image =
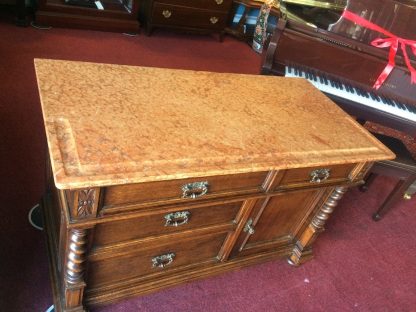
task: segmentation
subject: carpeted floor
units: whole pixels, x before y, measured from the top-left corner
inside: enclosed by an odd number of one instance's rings
[[[62,29],[40,30],[32,28],[18,28],[13,25],[13,16],[6,12],[0,12],[0,206],[0,311],[15,312],[44,312],[52,303],[43,233],[32,228],[27,220],[27,212],[40,200],[44,187],[45,138],[32,58],[49,58],[122,64],[257,74],[260,66],[260,57],[245,44],[228,37],[221,43],[209,36],[196,36],[157,31],[150,38],[143,35],[130,37],[112,33]],[[403,201],[380,222],[374,223],[370,217],[395,182],[381,176],[366,195],[353,189],[345,196],[316,245],[314,259],[299,268],[290,267],[284,260],[275,261],[180,286],[93,310],[97,312],[124,311],[217,311],[416,311],[416,242],[413,231],[416,226],[416,200]]]

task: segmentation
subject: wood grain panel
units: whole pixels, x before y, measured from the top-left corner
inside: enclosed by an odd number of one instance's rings
[[[135,253],[120,257],[111,258],[100,261],[90,263],[87,279],[91,288],[110,283],[127,279],[148,275],[155,273],[159,274],[163,272],[169,273],[169,270],[182,266],[191,265],[196,265],[209,261],[214,262],[218,261],[216,258],[226,236],[226,233],[216,233],[218,234],[204,236],[179,242],[173,241],[169,243],[143,250],[139,250]],[[156,268],[152,266],[152,258],[169,253],[174,253],[175,255],[173,262],[164,268]]]
[[[208,196],[229,192],[237,192],[235,193],[260,191],[262,183],[266,178],[268,172],[256,172],[254,173],[249,173],[230,175],[173,180],[156,182],[145,183],[126,185],[114,186],[106,188],[104,201],[103,203],[104,207],[143,202],[168,200],[173,199],[182,199],[182,186],[188,183],[208,181],[208,193],[200,198],[210,197]],[[184,199],[188,203],[191,199]]]
[[[203,227],[223,223],[232,223],[236,216],[243,202],[235,202],[209,206],[199,207],[184,207],[176,210],[168,209],[161,212],[151,213],[141,217],[107,223],[98,224],[95,229],[95,239],[94,246],[100,246],[135,239],[145,238],[150,236],[167,235],[171,233]],[[188,223],[177,226],[166,226],[166,221],[165,216],[170,213],[179,212],[189,212]]]

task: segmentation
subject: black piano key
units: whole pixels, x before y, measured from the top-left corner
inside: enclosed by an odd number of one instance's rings
[[[381,97],[381,101],[385,104],[387,104],[387,102],[385,98],[381,96],[380,99]]]
[[[412,105],[406,105],[406,106],[410,112],[415,113],[416,115],[416,107]]]
[[[400,109],[405,110],[406,110],[406,107],[402,104],[400,102],[396,102],[397,105]]]
[[[327,86],[328,84],[328,79],[324,76],[323,75],[324,82]]]
[[[321,84],[324,84],[324,79],[320,76],[319,75],[319,80]]]
[[[288,68],[288,71],[291,75],[292,71],[292,67],[290,66],[286,67]]]

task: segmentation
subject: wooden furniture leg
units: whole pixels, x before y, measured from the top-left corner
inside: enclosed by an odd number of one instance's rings
[[[359,190],[362,192],[366,192],[369,188],[370,186],[378,175],[370,172],[365,179],[365,183],[359,187]]]
[[[392,191],[388,196],[387,198],[377,211],[373,214],[373,220],[376,221],[380,221],[383,216],[396,202],[402,198],[408,189],[416,180],[416,175],[412,175],[405,179],[400,179],[398,183],[397,183]]]

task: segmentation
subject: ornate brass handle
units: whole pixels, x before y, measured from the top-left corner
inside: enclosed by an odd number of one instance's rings
[[[152,258],[152,267],[154,268],[158,267],[159,268],[163,268],[172,263],[175,257],[175,253],[168,253],[166,254],[165,254]]]
[[[172,14],[172,12],[168,10],[164,10],[163,9],[162,14],[165,18],[169,18]]]
[[[178,212],[170,213],[164,216],[164,217],[166,221],[165,226],[170,226],[175,227],[188,223],[189,219],[190,213],[189,211],[182,211]]]
[[[205,195],[208,191],[208,185],[209,185],[207,181],[203,181],[205,182],[199,182],[189,183],[182,186],[182,197],[185,198],[196,198]]]
[[[312,171],[311,170],[310,177],[311,177],[310,182],[313,183],[318,183],[322,182],[326,180],[330,177],[330,169],[317,169]]]
[[[251,235],[255,233],[255,230],[253,226],[253,220],[251,219],[249,219],[246,224],[243,230],[245,232],[246,232]]]
[[[215,0],[215,2],[219,5],[223,3],[223,0]]]
[[[216,17],[212,17],[211,16],[210,21],[212,24],[216,24],[217,23],[219,19]]]

